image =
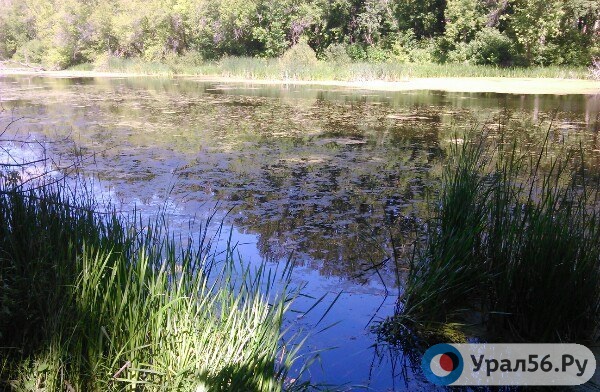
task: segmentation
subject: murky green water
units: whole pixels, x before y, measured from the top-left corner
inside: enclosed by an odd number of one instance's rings
[[[392,238],[402,238],[402,217],[426,215],[428,195],[435,191],[449,145],[471,128],[495,138],[502,132],[517,140],[522,149],[543,139],[552,120],[550,154],[562,153],[560,148],[584,148],[592,173],[600,167],[600,96],[516,96],[496,94],[469,94],[434,92],[374,92],[316,87],[227,85],[179,79],[57,79],[33,77],[1,77],[0,96],[4,110],[0,114],[0,130],[14,118],[26,117],[12,124],[2,138],[39,139],[38,151],[45,149],[58,166],[67,166],[75,159],[83,159],[81,168],[86,175],[101,179],[101,187],[125,209],[134,207],[151,215],[165,206],[174,225],[183,227],[191,217],[203,218],[214,210],[231,211],[225,220],[232,225],[243,256],[253,260],[264,258],[274,262],[291,257],[299,267],[295,278],[306,283],[313,296],[345,292],[326,321],[342,323],[313,340],[314,349],[321,345],[341,346],[324,355],[324,371],[314,369],[313,378],[334,383],[367,383],[377,391],[393,386],[399,389],[419,386],[411,372],[394,376],[389,359],[381,359],[369,347],[374,337],[365,328],[372,317],[381,318],[393,311],[393,297],[385,297],[385,292],[395,293],[396,276],[391,262],[382,264],[393,252]]]

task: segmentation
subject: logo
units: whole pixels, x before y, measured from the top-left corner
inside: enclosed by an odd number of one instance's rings
[[[422,368],[427,379],[434,384],[444,386],[454,383],[462,374],[464,366],[464,362],[461,354],[456,348],[448,344],[438,344],[429,348],[425,353],[422,359]]]
[[[422,368],[425,376],[432,383],[439,386],[456,385],[470,386],[483,385],[491,386],[514,385],[580,385],[591,379],[596,371],[596,360],[591,350],[584,346],[577,344],[475,344],[437,344],[427,350],[422,359]]]

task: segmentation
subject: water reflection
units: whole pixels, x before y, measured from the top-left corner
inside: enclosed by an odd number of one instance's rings
[[[512,96],[497,94],[422,92],[379,93],[334,89],[210,84],[192,81],[139,78],[123,79],[73,79],[3,78],[4,103],[33,119],[22,127],[54,137],[69,136],[86,152],[97,152],[96,166],[88,168],[102,179],[127,186],[115,186],[120,198],[148,200],[173,186],[172,193],[182,200],[199,204],[217,199],[229,206],[238,206],[235,223],[243,231],[256,234],[262,256],[275,260],[294,252],[298,261],[319,270],[322,274],[356,278],[365,268],[381,260],[389,252],[382,237],[398,234],[381,224],[393,216],[417,214],[422,212],[428,187],[439,174],[443,159],[445,142],[452,139],[454,133],[478,123],[488,123],[488,129],[509,117],[506,128],[515,133],[523,145],[537,142],[545,131],[529,132],[534,124],[554,118],[557,125],[552,137],[562,142],[584,140],[590,150],[598,149],[597,132],[584,133],[596,130],[600,103],[597,96]]]

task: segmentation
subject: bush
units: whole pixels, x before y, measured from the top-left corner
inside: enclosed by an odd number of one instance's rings
[[[410,61],[410,49],[401,45],[400,43],[395,43],[392,48],[390,55],[390,59],[397,63],[405,63]]]
[[[27,29],[24,22],[9,18],[8,16],[2,15],[0,18],[0,59],[8,59],[12,57],[20,45],[27,41]]]
[[[302,40],[297,44],[288,49],[280,58],[280,63],[285,76],[294,78],[307,75],[309,71],[317,65],[318,61],[315,51],[309,46],[307,42]]]
[[[454,49],[449,52],[447,56],[447,62],[454,63],[468,63],[469,61],[468,48],[468,44],[464,42],[460,42],[455,45]]]
[[[187,50],[183,55],[175,57],[178,65],[195,67],[200,66],[204,63],[204,59],[202,55],[198,51],[192,50]]]
[[[410,52],[410,62],[421,64],[430,64],[435,62],[435,54],[437,51],[436,46],[436,42],[433,38],[428,40],[421,40]]]
[[[111,70],[111,60],[115,57],[105,52],[97,56],[94,62],[94,70],[102,72],[107,72]]]
[[[51,47],[45,54],[42,59],[42,64],[48,68],[54,70],[60,70],[66,68],[73,63],[72,56],[70,52],[69,48],[61,47]]]
[[[393,55],[393,53],[380,46],[369,45],[355,44],[351,44],[346,49],[349,56],[353,61],[360,62],[384,62],[390,59]]]
[[[494,28],[484,28],[476,34],[474,39],[467,44],[462,50],[465,50],[466,61],[478,65],[511,65],[513,61],[513,44],[509,37]]]
[[[328,62],[338,65],[344,65],[349,63],[353,60],[348,54],[346,45],[337,43],[336,44],[332,44],[327,47],[323,52],[323,59]]]
[[[533,63],[547,66],[552,64],[559,65],[565,65],[586,66],[590,64],[590,60],[600,53],[597,53],[599,40],[573,31],[567,31],[565,34],[557,39],[547,43],[538,49],[533,59]]]
[[[413,31],[408,31],[404,32],[392,33],[383,40],[383,46],[389,50],[391,60],[395,62],[404,63],[409,62],[411,58],[411,51],[417,46],[416,39]]]
[[[28,64],[41,64],[47,48],[41,40],[35,39],[29,41],[19,48],[14,55],[13,58],[18,61],[21,61]]]
[[[50,44],[45,41],[38,39],[34,39],[29,41],[17,50],[13,57],[15,60],[23,62],[27,64],[41,64],[47,68],[56,70],[63,69],[76,62],[74,59],[74,51],[72,45],[60,45]]]
[[[347,53],[349,56],[353,61],[366,61],[367,59],[367,54],[363,46],[355,43],[355,44],[348,45],[346,49]]]
[[[389,52],[382,48],[378,46],[368,46],[366,50],[367,57],[368,61],[373,62],[383,62],[387,61],[390,57],[390,52]]]

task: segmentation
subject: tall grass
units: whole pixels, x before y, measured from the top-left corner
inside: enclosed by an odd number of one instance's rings
[[[316,81],[328,80],[349,81],[371,81],[375,80],[392,81],[403,81],[414,78],[457,77],[501,77],[590,79],[592,74],[584,67],[551,67],[505,68],[501,67],[452,63],[444,64],[427,64],[407,63],[390,61],[386,62],[353,62],[341,64],[319,60],[313,64],[303,65],[299,72],[296,62],[273,59],[229,56],[217,61],[190,60],[186,58],[174,58],[164,62],[150,62],[134,58],[128,59],[113,57],[102,58],[94,64],[86,64],[75,66],[71,70],[90,70],[129,73],[148,75],[193,75],[235,77],[249,79],[290,79]]]
[[[544,144],[537,156],[518,152],[517,145],[505,149],[503,141],[491,147],[481,140],[457,146],[442,179],[442,189],[435,211],[435,218],[429,222],[424,243],[416,250],[404,291],[399,301],[396,315],[382,324],[381,331],[394,340],[410,329],[424,331],[444,330],[447,326],[476,321],[486,325],[488,338],[521,341],[571,341],[590,338],[598,327],[600,304],[600,223],[599,185],[588,179],[583,168],[583,157],[547,158]]]
[[[92,64],[81,64],[74,67],[73,70],[81,70],[85,71],[92,70],[104,72],[129,73],[145,75],[150,75],[171,76],[175,73],[173,67],[159,62],[151,61],[146,61],[140,58],[125,58],[113,56],[101,56]]]
[[[268,391],[303,388],[301,382],[289,383],[287,372],[298,356],[298,346],[285,341],[281,330],[283,317],[294,296],[284,283],[289,281],[289,268],[276,276],[262,268],[240,267],[230,247],[218,258],[205,229],[197,244],[181,248],[161,223],[145,226],[112,213],[99,215],[93,211],[94,205],[86,196],[72,194],[65,185],[46,185],[29,190],[12,186],[0,178],[0,390],[77,391],[135,390],[220,391]]]

